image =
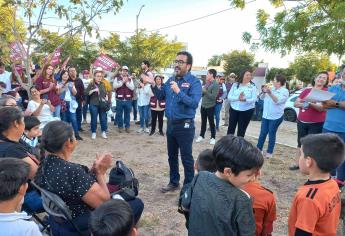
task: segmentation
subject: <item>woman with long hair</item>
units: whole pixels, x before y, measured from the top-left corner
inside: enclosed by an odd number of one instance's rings
[[[328,82],[329,78],[328,72],[322,70],[312,81],[312,85],[313,87],[305,89],[299,96],[295,101],[294,106],[299,109],[299,113],[297,119],[297,138],[298,146],[297,150],[295,163],[288,169],[295,170],[299,169],[298,162],[300,154],[301,143],[300,139],[310,134],[315,134],[322,133],[323,124],[326,118],[326,111],[323,107],[321,103],[308,102],[303,99],[310,93],[312,89],[322,90],[327,91]]]
[[[268,146],[266,154],[266,158],[272,157],[273,152],[275,144],[277,130],[282,122],[283,118],[285,103],[289,96],[289,92],[287,88],[285,88],[286,80],[284,76],[279,74],[274,77],[273,83],[273,87],[272,89],[266,86],[262,87],[262,92],[261,98],[264,102],[263,107],[263,112],[260,133],[257,146],[262,152],[262,150],[268,133],[269,139]]]
[[[85,95],[90,97],[89,98],[90,103],[91,123],[91,128],[92,134],[91,138],[94,139],[96,138],[97,122],[97,117],[99,116],[102,134],[102,137],[106,139],[107,137],[106,133],[107,131],[107,112],[102,109],[101,108],[100,103],[106,101],[108,101],[107,96],[107,92],[105,87],[102,81],[104,77],[104,72],[102,71],[95,71],[94,73],[94,77],[92,81],[88,86],[85,91]]]
[[[255,85],[252,81],[252,71],[249,69],[243,71],[238,81],[232,85],[231,89],[228,95],[228,99],[230,103],[230,111],[229,124],[227,134],[234,134],[237,126],[237,136],[244,137],[247,128],[254,111],[255,103],[257,96],[257,89]]]
[[[50,100],[42,99],[41,98],[39,90],[34,87],[34,86],[30,88],[30,91],[32,99],[32,100],[29,101],[27,108],[25,112],[25,115],[30,116],[35,116],[39,119],[41,123],[40,125],[40,129],[43,129],[44,126],[51,121],[59,119],[59,118],[53,116],[53,112],[55,111],[55,107],[51,104]]]
[[[163,126],[163,119],[165,107],[165,100],[158,100],[156,96],[152,96],[150,99],[151,113],[151,119],[152,117],[151,123],[151,127],[150,136],[154,134],[156,129],[156,123],[158,117],[158,124],[159,134],[164,137]],[[163,81],[164,77],[161,75],[156,75],[154,78],[155,83],[158,89],[164,89],[163,86],[164,86]]]
[[[58,92],[58,89],[57,82],[54,78],[54,68],[51,64],[47,64],[42,68],[42,73],[36,81],[35,86],[38,90],[40,92],[41,98],[45,99],[50,101],[51,105],[55,107],[53,114],[54,117],[56,117],[60,118],[61,102]]]
[[[65,108],[61,110],[61,120],[72,124],[75,136],[77,140],[84,140],[80,137],[79,132],[78,125],[77,121],[76,110],[78,107],[78,103],[75,96],[77,93],[77,91],[73,81],[70,80],[69,75],[67,70],[62,70],[60,76],[60,81],[58,84],[60,97],[63,102],[63,108]]]

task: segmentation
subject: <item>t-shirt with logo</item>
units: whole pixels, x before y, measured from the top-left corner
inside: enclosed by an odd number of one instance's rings
[[[337,183],[332,179],[329,180],[309,181],[304,185],[300,187],[296,194],[291,207],[288,224],[289,232],[289,236],[294,236],[295,234],[296,228],[310,233],[314,236],[336,236],[337,228],[339,221],[341,206],[340,192]]]

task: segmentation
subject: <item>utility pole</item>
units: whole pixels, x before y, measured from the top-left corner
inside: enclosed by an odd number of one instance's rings
[[[137,54],[137,58],[139,58],[139,46],[138,37],[139,31],[138,33],[139,28],[138,23],[139,16],[143,7],[145,7],[144,3],[140,8],[138,14],[136,16],[136,42]]]

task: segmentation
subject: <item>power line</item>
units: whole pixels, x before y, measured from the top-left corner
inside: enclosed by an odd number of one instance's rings
[[[215,12],[210,14],[199,17],[189,20],[171,25],[166,26],[151,30],[147,30],[147,32],[153,32],[161,30],[179,26],[185,24],[203,19],[219,14],[227,11],[235,9],[237,7],[233,6],[235,7],[232,7]],[[99,31],[111,33],[129,34],[133,34],[136,32],[134,31],[122,31],[110,30],[100,29],[96,27],[93,27],[94,30],[98,29]],[[55,27],[60,28],[66,28],[66,26],[57,25],[42,23],[42,25]],[[257,0],[252,0],[247,2],[244,4],[249,4],[254,2]],[[27,24],[28,24],[28,22],[24,22]]]
[[[146,32],[151,32],[158,31],[164,29],[170,28],[178,26],[195,21],[210,17],[211,16],[219,14],[236,8],[237,7],[232,7],[216,12],[203,16],[189,20],[175,24],[159,28],[153,30],[149,30]],[[247,2],[244,4],[249,4],[254,2],[257,0],[252,0]]]

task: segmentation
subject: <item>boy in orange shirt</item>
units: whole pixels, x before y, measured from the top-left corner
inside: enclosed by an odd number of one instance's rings
[[[276,201],[273,192],[265,188],[257,181],[252,181],[254,182],[250,182],[243,187],[243,190],[249,194],[252,200],[256,227],[256,231],[255,236],[271,236],[273,229],[273,223],[276,219]],[[259,171],[258,176],[261,175]]]
[[[301,150],[301,154],[299,160],[300,171],[304,174],[308,175],[309,179],[298,191],[295,196],[290,212],[288,226],[289,224],[289,236],[336,236],[337,226],[339,222],[340,212],[341,207],[340,192],[336,181],[330,178],[330,172],[338,167],[344,161],[344,143],[339,137],[333,134],[324,133],[322,134],[315,134],[307,136],[301,140],[302,145]]]

